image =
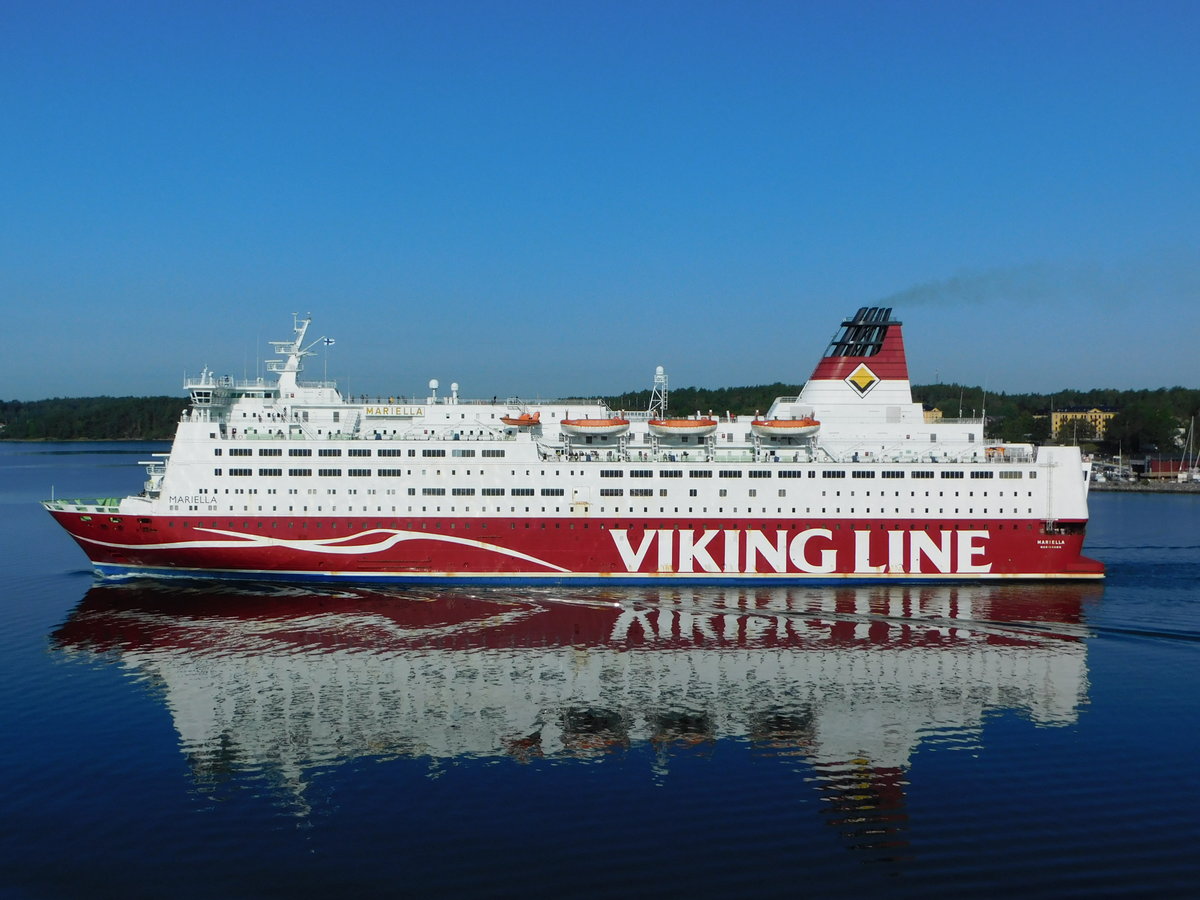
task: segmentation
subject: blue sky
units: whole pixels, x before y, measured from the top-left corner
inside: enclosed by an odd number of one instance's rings
[[[721,386],[804,381],[841,318],[863,305],[891,304],[904,322],[913,380],[980,383],[997,392],[1200,384],[1200,65],[1195,61],[1200,5],[1193,2],[425,2],[7,2],[0,6],[0,294],[8,340],[0,365],[0,398],[177,393],[185,370],[252,375],[269,339],[288,336],[293,311],[313,313],[312,336],[332,335],[338,343],[308,371],[338,377],[353,393],[422,394],[429,378],[459,382],[465,396],[584,396],[648,387],[656,365],[666,365],[673,385]]]

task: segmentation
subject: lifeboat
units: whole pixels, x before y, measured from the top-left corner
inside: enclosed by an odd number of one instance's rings
[[[501,417],[501,421],[506,425],[520,427],[531,427],[540,424],[540,411],[533,413],[523,413],[517,417],[507,416]]]
[[[650,432],[660,437],[685,436],[695,436],[702,437],[714,433],[719,426],[717,420],[709,418],[652,419],[647,422]]]
[[[562,432],[569,435],[600,436],[614,436],[623,434],[628,431],[630,423],[627,419],[614,417],[603,419],[562,419],[559,424]]]
[[[819,421],[809,417],[795,419],[757,419],[751,422],[751,426],[753,433],[760,437],[775,438],[805,438],[814,435],[819,431],[820,425]]]

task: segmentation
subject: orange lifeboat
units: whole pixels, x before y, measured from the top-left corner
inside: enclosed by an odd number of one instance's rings
[[[684,436],[695,436],[702,437],[714,433],[719,426],[718,420],[708,418],[685,418],[683,419],[652,419],[648,421],[648,427],[652,434],[663,437]]]
[[[751,426],[753,433],[761,437],[776,438],[806,438],[816,434],[820,428],[820,422],[810,417],[795,419],[757,419],[751,422]]]
[[[562,431],[569,435],[614,436],[623,434],[629,429],[630,423],[627,419],[616,417],[603,419],[562,419],[559,424]]]
[[[540,411],[533,413],[523,413],[517,417],[505,416],[501,417],[501,421],[507,425],[519,427],[531,427],[540,424]]]

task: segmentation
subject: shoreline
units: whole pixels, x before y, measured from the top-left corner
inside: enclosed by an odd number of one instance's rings
[[[1091,482],[1088,490],[1095,491],[1120,492],[1175,493],[1200,493],[1200,482],[1184,482],[1167,481],[1163,482],[1135,482],[1131,483],[1117,482]]]

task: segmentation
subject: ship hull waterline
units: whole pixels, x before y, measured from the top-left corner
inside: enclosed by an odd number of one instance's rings
[[[55,510],[54,517],[84,550],[100,577],[178,576],[229,579],[416,584],[449,583],[571,585],[676,583],[717,585],[998,580],[1093,580],[1103,578],[1103,565],[1082,555],[1083,523],[1058,523],[1053,534],[1038,520],[819,520],[790,521],[724,518],[688,523],[656,518],[587,519],[563,517],[525,519],[275,518],[177,520],[89,516]]]

